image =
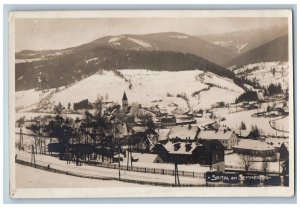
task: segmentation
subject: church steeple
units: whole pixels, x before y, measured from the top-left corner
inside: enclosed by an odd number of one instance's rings
[[[124,113],[127,113],[128,109],[128,99],[126,94],[124,90],[124,92],[122,100],[122,109]]]
[[[125,92],[125,90],[123,96],[122,101],[126,100],[127,101],[128,101],[127,96]]]

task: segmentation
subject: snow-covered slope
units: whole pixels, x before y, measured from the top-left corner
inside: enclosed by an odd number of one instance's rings
[[[92,102],[100,96],[121,104],[121,98],[125,90],[130,103],[139,103],[148,107],[157,105],[161,108],[166,108],[170,112],[178,108],[185,111],[192,110],[196,110],[202,108],[208,108],[213,104],[220,101],[229,102],[233,102],[243,91],[243,89],[234,84],[232,80],[226,79],[209,72],[205,73],[201,70],[181,71],[177,72],[163,71],[154,71],[142,69],[138,70],[125,70],[111,71],[102,71],[78,82],[64,90],[53,94],[49,100],[56,103],[61,102],[65,107],[69,102],[72,103],[87,99]],[[30,103],[30,94],[25,91],[19,91],[17,94],[16,106],[20,106],[25,99],[28,106]]]
[[[288,62],[264,62],[260,63],[250,64],[241,68],[235,69],[233,70],[236,75],[240,77],[246,77],[247,79],[259,81],[257,82],[262,86],[267,86],[271,84],[271,83],[276,84],[280,83],[283,89],[287,89],[288,87],[288,79],[289,67]]]

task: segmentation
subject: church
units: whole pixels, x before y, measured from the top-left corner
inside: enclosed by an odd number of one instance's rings
[[[126,113],[124,114],[128,113],[129,108],[128,110],[129,107],[128,104],[128,99],[126,94],[124,90],[124,92],[122,100],[122,109],[123,113]]]

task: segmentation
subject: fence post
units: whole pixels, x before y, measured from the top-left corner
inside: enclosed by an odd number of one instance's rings
[[[194,172],[192,172],[193,174],[193,179],[194,177]]]
[[[145,169],[145,174],[146,172],[146,167]]]

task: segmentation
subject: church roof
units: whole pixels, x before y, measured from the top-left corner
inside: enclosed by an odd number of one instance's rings
[[[128,100],[127,97],[126,93],[124,92],[122,100]]]

